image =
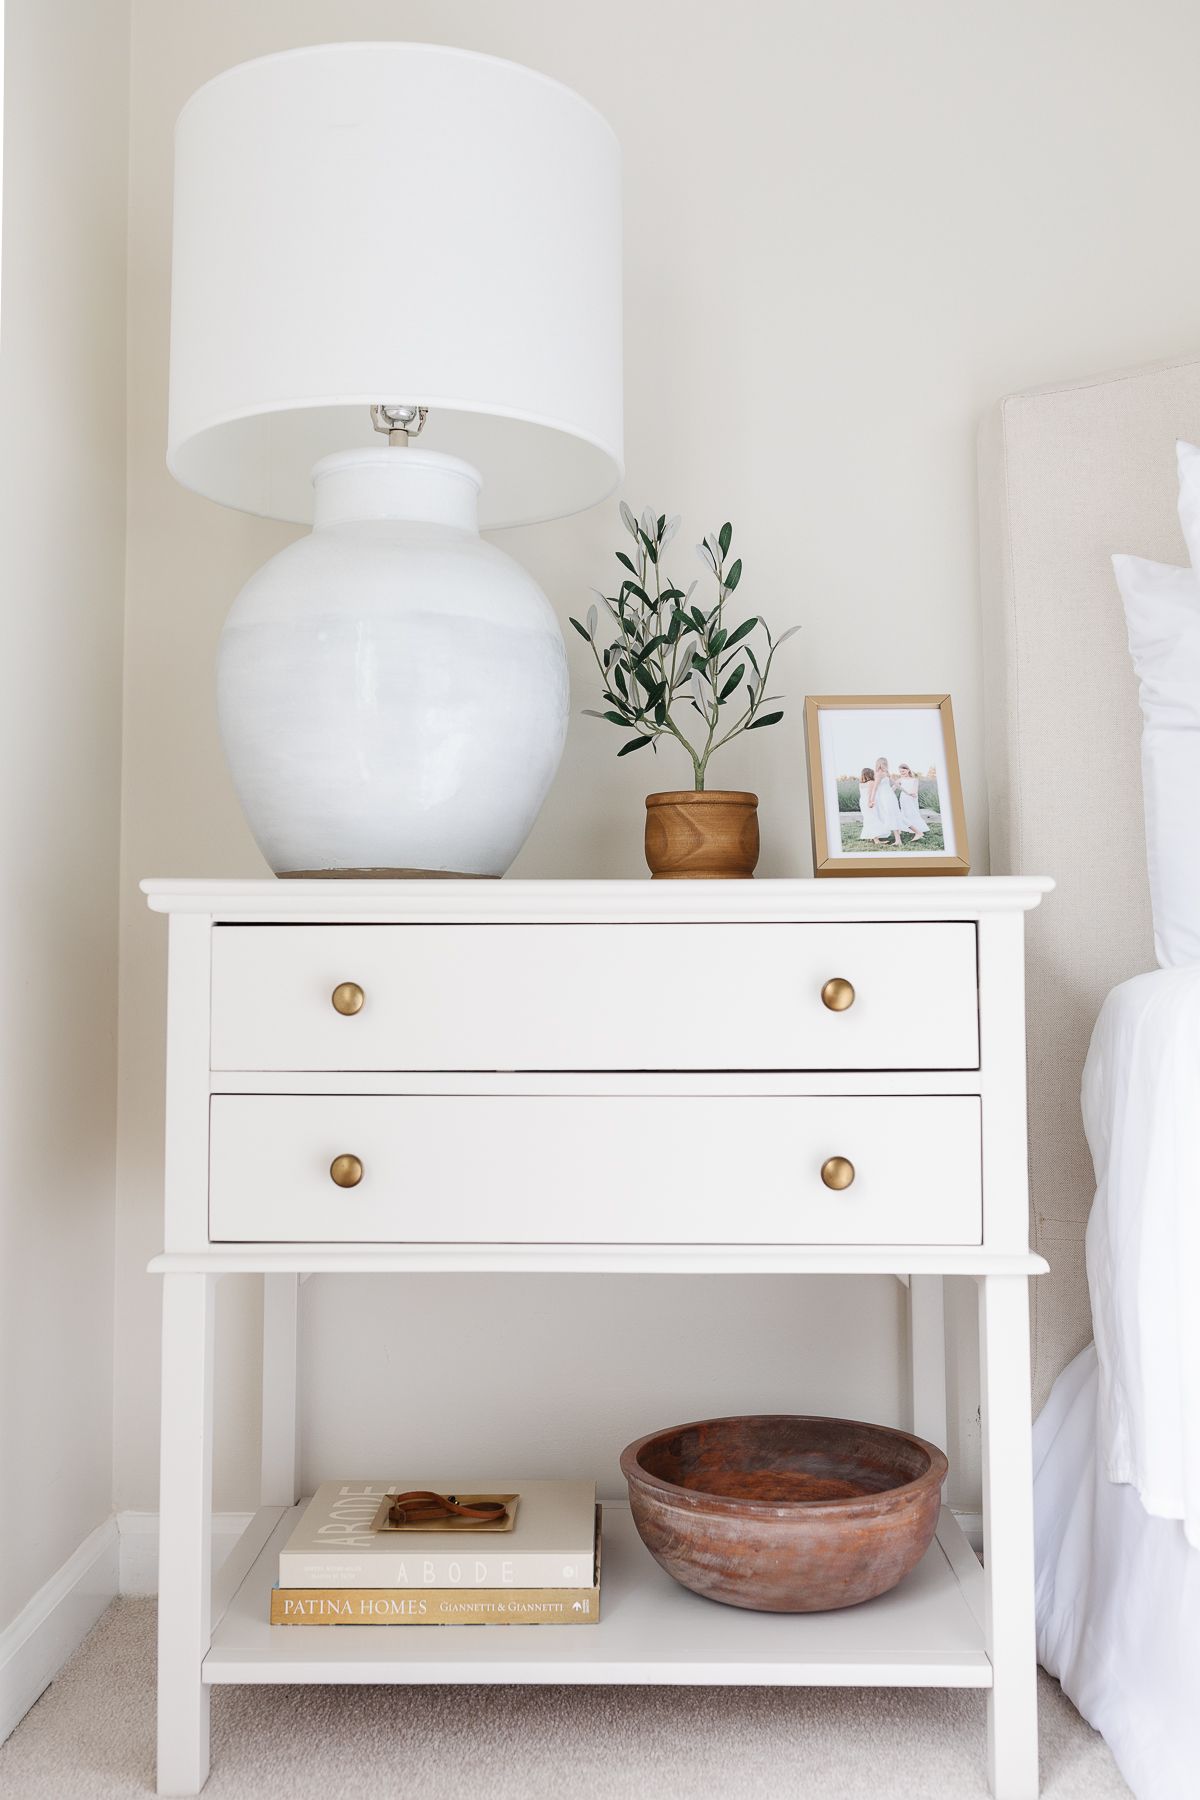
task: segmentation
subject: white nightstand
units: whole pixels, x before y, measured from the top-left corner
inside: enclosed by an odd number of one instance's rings
[[[151,908],[171,914],[166,1166],[163,1344],[158,1783],[162,1795],[196,1794],[208,1774],[208,1690],[215,1683],[646,1683],[978,1686],[989,1690],[989,1765],[996,1800],[1033,1800],[1037,1789],[1027,1278],[1046,1266],[1028,1251],[1022,917],[1053,884],[1034,878],[728,882],[146,882]],[[275,1559],[298,1499],[295,1422],[297,1282],[300,1272],[892,1272],[910,1285],[913,1428],[941,1445],[946,1438],[942,1276],[966,1273],[979,1281],[983,1397],[985,1575],[948,1510],[925,1561],[889,1596],[844,1612],[788,1617],[726,1609],[677,1588],[640,1546],[624,1508],[607,1506],[602,1622],[594,1628],[272,1628],[266,1623]],[[213,1315],[216,1277],[249,1270],[265,1274],[262,1507],[212,1587],[210,1565]],[[740,967],[735,998],[714,1000],[702,1032],[687,1005],[630,1033],[595,1003],[596,972],[643,956],[681,969],[712,954]],[[618,1195],[577,1145],[598,1133],[634,1147],[639,1186]],[[918,1169],[888,1155],[889,1121],[917,1095],[934,1154]],[[715,1106],[744,1128],[707,1133],[713,1152],[680,1183],[674,1151],[691,1118],[710,1121]],[[408,1195],[431,1187],[453,1196],[454,1241],[427,1241],[430,1211],[409,1212]],[[850,1186],[832,1188],[834,1157],[854,1165]],[[507,1242],[488,1242],[501,1213]]]

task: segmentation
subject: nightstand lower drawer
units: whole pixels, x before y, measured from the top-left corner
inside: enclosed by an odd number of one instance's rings
[[[211,1115],[210,1237],[213,1242],[406,1242],[979,1244],[982,1240],[980,1104],[971,1096],[336,1096],[214,1096]]]

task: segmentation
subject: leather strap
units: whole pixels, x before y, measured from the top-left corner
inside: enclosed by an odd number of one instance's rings
[[[506,1515],[507,1507],[502,1501],[482,1502],[472,1505],[460,1504],[454,1495],[440,1495],[433,1491],[417,1490],[394,1496],[389,1506],[388,1516],[389,1524],[398,1525],[432,1522],[452,1517],[457,1517],[484,1522],[494,1522]]]

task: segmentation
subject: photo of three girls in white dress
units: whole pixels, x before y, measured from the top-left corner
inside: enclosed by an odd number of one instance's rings
[[[808,696],[805,701],[814,832],[815,867],[827,874],[838,864],[878,862],[880,874],[934,860],[940,870],[954,872],[968,865],[950,698],[944,695],[906,697]]]
[[[929,832],[920,805],[922,780],[906,762],[901,762],[893,774],[886,757],[876,758],[874,765],[862,767],[858,788],[860,827],[857,843],[886,843],[897,849],[904,848],[906,835],[914,845],[925,840]],[[932,798],[936,801],[936,781]],[[849,822],[843,817],[843,828]]]

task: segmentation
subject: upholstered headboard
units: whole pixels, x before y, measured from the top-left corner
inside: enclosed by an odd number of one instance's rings
[[[990,415],[981,432],[980,461],[984,667],[992,872],[1052,874],[1059,886],[1030,919],[1028,970],[1030,1161],[1034,1241],[1052,1270],[1034,1283],[1034,1405],[1040,1406],[1054,1378],[1091,1335],[1083,1239],[1093,1188],[1092,1168],[1080,1122],[1080,1078],[1092,1025],[1111,986],[1153,965],[1140,776],[1140,713],[1110,556],[1119,550],[1178,564],[1187,560],[1176,512],[1175,440],[1200,441],[1200,361],[1199,357],[1117,375],[1009,396]]]

